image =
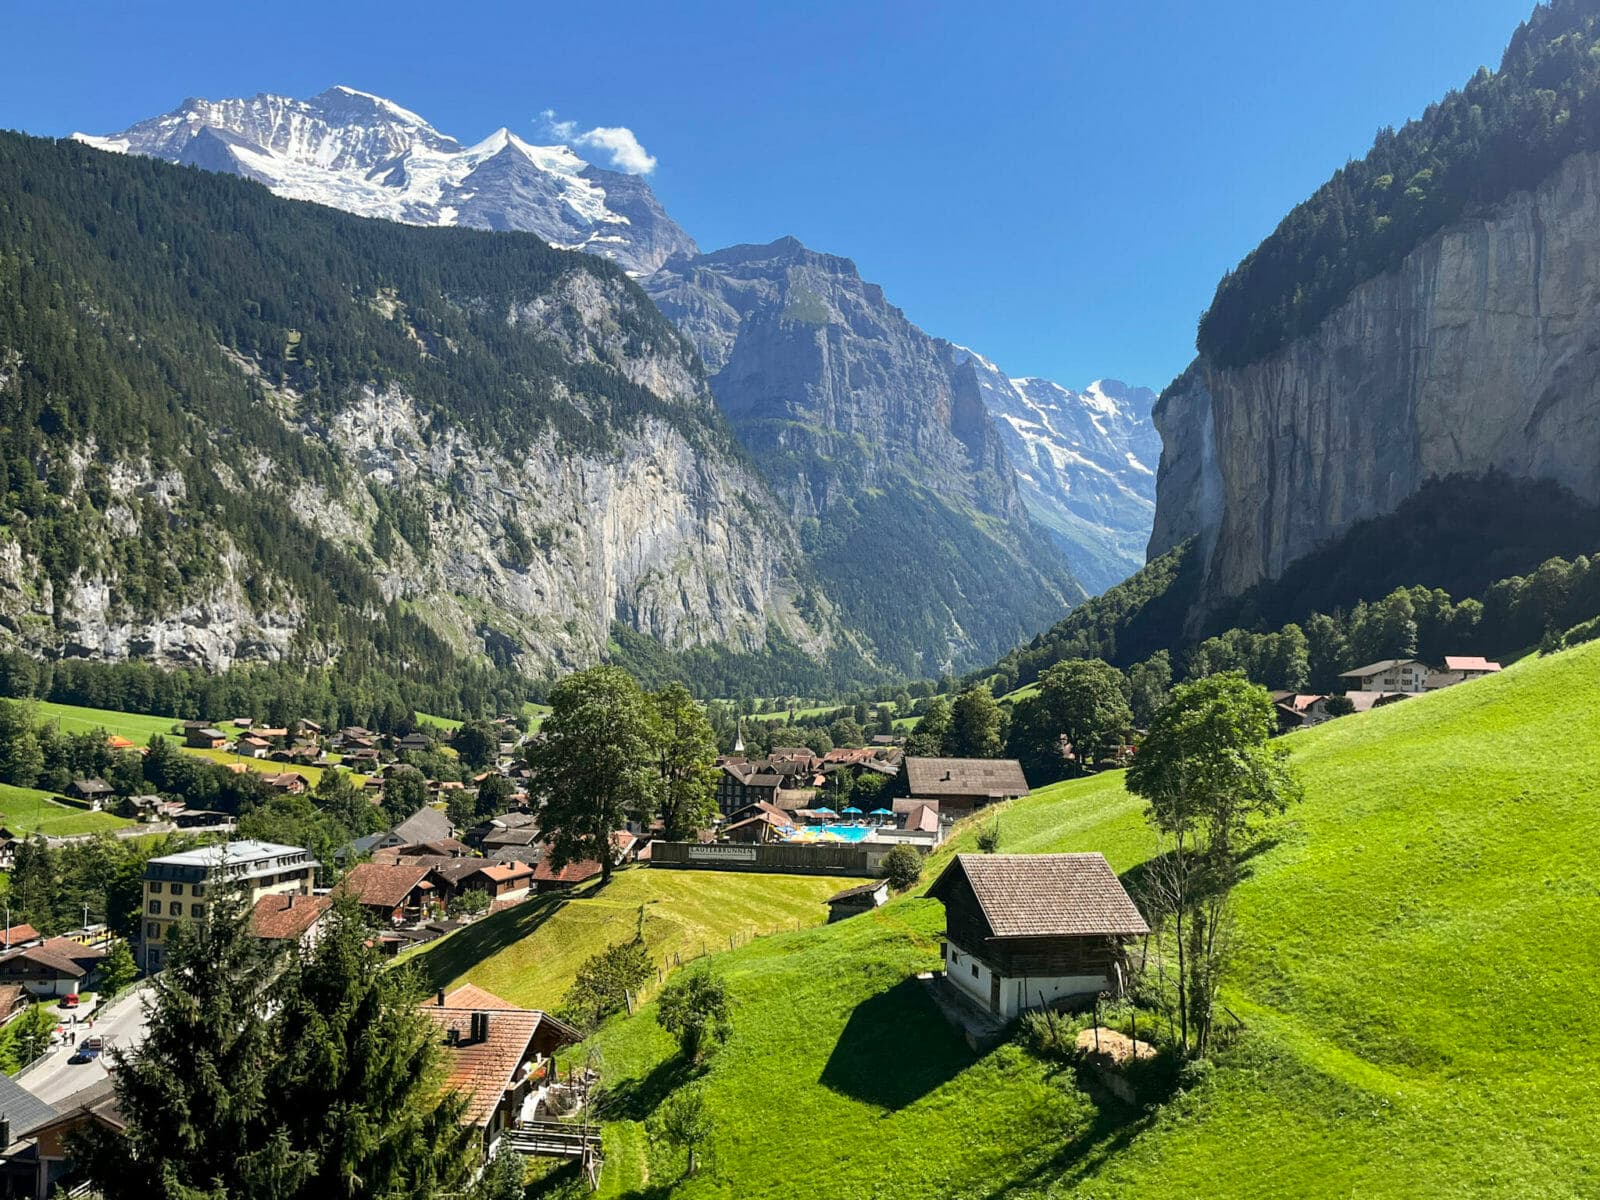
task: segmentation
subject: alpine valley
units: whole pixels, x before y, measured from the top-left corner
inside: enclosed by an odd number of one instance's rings
[[[432,417],[392,411],[416,400],[388,376],[354,378],[328,426],[298,431],[344,456],[351,495],[392,492],[427,530],[402,567],[371,569],[388,598],[409,604],[467,654],[489,653],[534,675],[592,660],[607,649],[642,660],[696,653],[702,683],[710,660],[736,656],[748,684],[754,655],[783,660],[766,674],[786,687],[958,670],[982,663],[1140,566],[1153,514],[1157,441],[1149,415],[1154,393],[1107,381],[1077,392],[1044,380],[1012,379],[982,356],[921,332],[846,260],[787,240],[703,254],[665,212],[642,177],[591,165],[566,145],[535,146],[504,129],[466,146],[394,102],[343,86],[308,98],[197,99],[110,136],[76,135],[87,146],[253,179],[279,196],[406,224],[519,232],[614,262],[645,289],[572,261],[580,289],[523,326],[566,364],[589,362],[622,307],[641,314],[653,301],[690,339],[652,347],[672,363],[622,369],[674,412],[689,407],[722,441],[727,459],[643,437],[580,467],[558,436],[535,458],[494,462],[495,485],[479,496],[443,488],[463,455],[479,463],[489,448],[474,440],[422,453],[395,449]],[[302,626],[291,612],[237,614],[238,629],[188,605],[114,605],[115,581],[90,572],[13,605],[24,642],[51,651],[118,658],[133,640],[159,658],[216,664],[291,650]],[[316,521],[370,554],[376,512],[326,502]],[[586,530],[572,555],[523,554],[509,528],[527,528],[555,538]],[[221,340],[231,362],[256,385],[261,368]],[[278,408],[293,423],[304,400],[288,381]],[[392,431],[394,443],[374,451],[375,430]],[[362,227],[333,222],[328,237]],[[640,481],[663,491],[646,501]]]

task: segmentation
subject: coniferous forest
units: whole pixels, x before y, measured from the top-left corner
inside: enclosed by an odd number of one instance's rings
[[[1219,282],[1212,304],[1200,321],[1197,346],[1217,366],[1238,368],[1311,331],[1360,284],[1398,265],[1407,254],[1447,225],[1544,178],[1572,153],[1600,148],[1600,7],[1592,0],[1555,0],[1536,9],[1514,34],[1495,73],[1482,67],[1466,86],[1429,107],[1421,118],[1380,132],[1366,157],[1349,163],[1283,219],[1275,231]]]

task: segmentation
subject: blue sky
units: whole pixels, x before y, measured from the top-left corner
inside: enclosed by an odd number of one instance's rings
[[[1401,123],[1498,54],[1532,0],[1059,0],[1055,3],[486,3],[246,2],[205,5],[0,1],[0,42],[9,48],[0,81],[0,125],[48,135],[114,131],[194,95],[311,94],[337,82],[389,96],[464,141],[504,126],[533,138],[546,108],[580,127],[628,127],[657,163],[650,180],[670,212],[706,249],[793,234],[814,247],[848,256],[924,329],[980,349],[1014,375],[1037,374],[1077,386],[1104,375],[1161,388],[1192,356],[1194,326],[1219,277],[1347,157],[1362,154],[1379,125]]]

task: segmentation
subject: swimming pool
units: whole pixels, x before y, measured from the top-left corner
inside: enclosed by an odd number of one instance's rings
[[[810,841],[828,841],[861,842],[868,838],[873,831],[872,827],[864,825],[829,824],[820,826],[804,827],[796,830],[788,840],[801,842]]]

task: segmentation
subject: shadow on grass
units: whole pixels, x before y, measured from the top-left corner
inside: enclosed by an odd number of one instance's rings
[[[656,1065],[647,1075],[628,1079],[607,1091],[600,1106],[602,1121],[622,1120],[644,1122],[672,1092],[692,1082],[704,1073],[705,1066],[691,1063],[680,1055],[674,1055]]]
[[[1138,1099],[1129,1102],[1112,1093],[1091,1064],[1083,1060],[1061,1067],[1057,1075],[1071,1074],[1077,1086],[1095,1106],[1095,1115],[1088,1125],[1053,1153],[1033,1166],[1030,1170],[989,1193],[985,1200],[1007,1200],[1012,1197],[1034,1196],[1047,1189],[1053,1194],[1059,1189],[1081,1183],[1125,1151],[1135,1139],[1155,1121],[1160,1106],[1170,1099],[1177,1087],[1177,1060],[1165,1057],[1144,1070],[1123,1075],[1137,1088]]]
[[[822,1085],[845,1096],[891,1111],[905,1107],[960,1073],[975,1061],[975,1055],[955,1034],[932,1004],[921,981],[910,977],[890,989],[873,995],[853,1010],[818,1080]]]
[[[470,924],[432,946],[425,947],[413,956],[409,962],[419,971],[428,988],[444,987],[474,966],[534,933],[572,898],[566,893],[552,893],[536,897]]]
[[[1158,870],[1172,858],[1173,851],[1166,851],[1131,867],[1120,875],[1120,879],[1128,893],[1138,900],[1148,903],[1151,893],[1151,881]],[[1259,838],[1242,851],[1239,859],[1240,869],[1236,883],[1248,879],[1253,872],[1252,861],[1278,846],[1282,840],[1275,836]],[[1149,909],[1141,905],[1148,914]]]

